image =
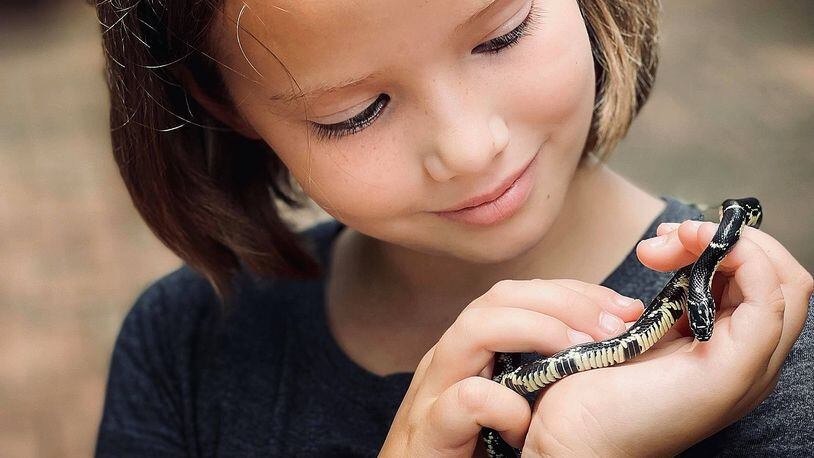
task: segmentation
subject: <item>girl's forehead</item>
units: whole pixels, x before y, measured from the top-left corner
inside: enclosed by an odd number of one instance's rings
[[[219,58],[245,75],[262,76],[265,84],[278,88],[288,88],[290,80],[285,68],[293,75],[303,89],[326,82],[342,81],[354,76],[381,70],[396,62],[408,62],[411,54],[426,56],[452,39],[454,34],[466,33],[467,19],[480,19],[499,10],[509,11],[517,8],[528,0],[466,0],[456,1],[434,0],[325,0],[303,1],[225,0],[221,11],[214,24],[209,38]],[[319,79],[308,81],[309,75]]]

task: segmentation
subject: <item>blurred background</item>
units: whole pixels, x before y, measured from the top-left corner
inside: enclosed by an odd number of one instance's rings
[[[110,352],[121,322],[139,292],[155,279],[179,266],[180,261],[156,240],[135,212],[111,158],[107,116],[108,96],[104,78],[99,26],[93,9],[79,1],[32,0],[0,2],[0,313],[0,457],[88,456],[92,454],[101,410]],[[762,228],[783,243],[809,270],[814,270],[814,247],[811,237],[814,213],[814,1],[698,0],[690,2],[667,1],[664,5],[661,64],[653,94],[626,139],[609,161],[614,168],[653,193],[717,206],[724,197],[754,195],[763,202],[767,219]],[[307,211],[299,218],[302,226],[325,216],[317,211]]]

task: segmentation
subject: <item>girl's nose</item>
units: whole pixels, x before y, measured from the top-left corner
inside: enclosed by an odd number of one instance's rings
[[[433,151],[425,157],[425,167],[430,176],[437,181],[447,181],[457,176],[474,175],[483,174],[493,165],[495,157],[499,155],[506,147],[509,138],[508,129],[502,118],[497,115],[481,116],[471,113],[462,116],[458,113],[459,118],[455,121],[445,124],[450,127],[438,131],[438,140]]]

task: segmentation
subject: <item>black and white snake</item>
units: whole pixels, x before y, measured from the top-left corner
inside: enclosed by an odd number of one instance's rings
[[[650,348],[671,328],[687,309],[689,325],[695,339],[706,342],[711,337],[716,310],[711,291],[713,275],[722,260],[738,240],[745,226],[759,227],[762,220],[762,210],[759,202],[756,198],[726,199],[720,207],[718,229],[710,243],[695,263],[678,269],[662,290],[648,305],[641,316],[627,331],[612,339],[576,345],[550,356],[516,367],[520,354],[497,353],[493,380],[523,395],[531,394],[569,375],[593,369],[612,366],[636,357]],[[489,457],[518,457],[522,451],[509,446],[494,429],[483,428],[481,434]]]

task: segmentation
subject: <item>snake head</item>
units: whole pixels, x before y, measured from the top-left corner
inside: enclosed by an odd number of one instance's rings
[[[712,336],[715,314],[715,308],[714,303],[711,303],[698,306],[688,306],[688,319],[691,330],[695,338],[699,341],[708,341]]]
[[[757,198],[750,197],[748,198],[743,198],[738,200],[746,212],[746,225],[756,228],[759,228],[763,217],[761,205]]]
[[[744,197],[746,198],[730,199],[725,200],[721,208],[721,212],[718,219],[722,219],[722,215],[723,209],[731,205],[741,207],[745,213],[746,225],[756,228],[759,228],[762,222],[763,213],[761,205],[758,199],[753,197]]]
[[[759,205],[756,209],[750,209],[749,216],[747,221],[747,225],[755,228],[759,228],[762,222],[762,216],[763,218],[762,210]]]

